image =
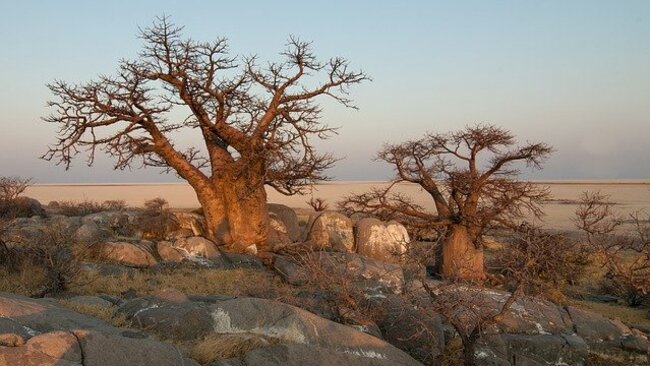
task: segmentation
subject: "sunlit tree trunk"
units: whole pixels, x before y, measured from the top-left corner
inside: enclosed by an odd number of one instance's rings
[[[444,278],[455,279],[460,279],[474,281],[482,281],[485,277],[483,260],[484,258],[482,246],[475,246],[466,226],[461,225],[452,225],[444,238],[442,246],[442,264],[441,273]]]

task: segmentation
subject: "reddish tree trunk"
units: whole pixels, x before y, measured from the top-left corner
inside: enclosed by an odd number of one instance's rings
[[[247,179],[238,179],[228,180],[223,187],[223,193],[226,205],[225,206],[229,232],[226,244],[235,251],[242,252],[250,250],[251,245],[255,245],[257,250],[263,249],[266,244],[269,229],[266,203],[267,199],[266,192],[263,184],[253,184]]]
[[[468,280],[473,281],[483,281],[485,277],[483,259],[484,259],[482,247],[476,247],[471,238],[466,227],[461,225],[452,225],[445,237],[442,246],[442,263],[441,274],[444,278]]]

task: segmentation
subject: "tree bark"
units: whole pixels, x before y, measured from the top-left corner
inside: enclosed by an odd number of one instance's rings
[[[266,204],[267,198],[265,189],[263,184],[256,184],[245,178],[236,178],[234,179],[228,179],[223,185],[223,192],[225,203],[226,216],[228,223],[228,228],[229,234],[226,241],[226,245],[233,250],[239,252],[251,251],[251,245],[255,245],[255,250],[263,249],[266,245],[269,227],[268,222],[268,214]]]
[[[250,251],[250,246],[255,245],[258,250],[264,248],[268,234],[268,214],[266,206],[267,195],[263,185],[253,185],[248,179],[226,176],[219,179],[215,179],[211,187],[193,187],[203,210],[206,223],[206,236],[219,245],[224,245],[233,251],[240,252]]]
[[[471,239],[466,227],[461,225],[452,225],[444,239],[442,246],[442,264],[441,273],[442,277],[450,279],[457,279],[482,282],[485,278],[482,247],[476,247]]]

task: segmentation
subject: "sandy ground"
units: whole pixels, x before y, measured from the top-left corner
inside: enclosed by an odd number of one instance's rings
[[[141,206],[147,200],[157,197],[164,197],[174,208],[197,208],[198,204],[195,194],[188,184],[117,184],[67,185],[45,184],[30,186],[25,194],[46,204],[51,201],[60,200],[82,201],[87,200],[99,201],[110,200],[125,200],[130,206]],[[576,208],[575,202],[584,191],[599,191],[610,196],[611,201],[617,203],[616,209],[625,214],[642,209],[650,210],[650,181],[555,181],[539,183],[549,185],[554,200],[544,205],[546,214],[543,224],[548,227],[560,229],[569,229],[573,227],[571,218]],[[386,184],[381,182],[334,182],[316,185],[311,195],[287,197],[269,188],[268,193],[269,202],[281,203],[296,208],[309,208],[306,202],[312,196],[325,199],[333,208],[337,201],[349,194],[365,192],[372,187]],[[426,193],[415,185],[403,184],[399,186],[399,191],[409,195],[427,209],[433,209],[433,203]]]

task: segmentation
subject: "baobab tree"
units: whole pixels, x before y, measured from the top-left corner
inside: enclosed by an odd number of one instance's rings
[[[395,177],[387,188],[375,188],[371,192],[347,197],[339,206],[349,213],[358,212],[399,220],[413,228],[435,230],[441,242],[441,254],[440,273],[443,277],[471,280],[483,280],[484,276],[482,236],[494,228],[514,225],[516,220],[528,213],[541,216],[540,204],[548,193],[546,188],[529,182],[518,180],[519,172],[514,165],[519,162],[538,169],[551,152],[551,147],[544,143],[528,143],[517,147],[514,135],[507,130],[491,125],[479,125],[451,133],[428,133],[422,138],[397,144],[386,144],[378,154],[377,158],[392,165],[396,173]],[[396,185],[403,182],[416,184],[429,194],[435,204],[435,212],[429,212],[406,196],[395,192]]]
[[[312,140],[326,138],[336,130],[322,123],[318,97],[329,97],[347,107],[356,108],[348,97],[349,87],[369,78],[363,72],[352,70],[347,59],[337,57],[321,63],[316,57],[309,44],[291,36],[280,60],[260,66],[255,56],[241,57],[230,54],[226,39],[220,38],[209,43],[182,37],[182,28],[170,23],[169,18],[157,18],[151,27],[139,31],[144,45],[137,59],[121,61],[115,76],[102,76],[81,85],[58,80],[48,86],[56,98],[48,103],[53,112],[43,120],[59,125],[58,138],[43,157],[69,167],[73,158],[85,150],[88,154],[88,163],[92,164],[98,149],[115,158],[115,169],[129,168],[138,162],[145,166],[162,167],[176,173],[192,186],[203,209],[209,236],[241,252],[252,245],[265,246],[268,231],[265,184],[285,194],[295,194],[313,182],[327,178],[324,171],[336,161],[330,154],[318,154]],[[199,143],[186,149],[175,143],[173,134],[181,130],[192,130],[200,134]]]

